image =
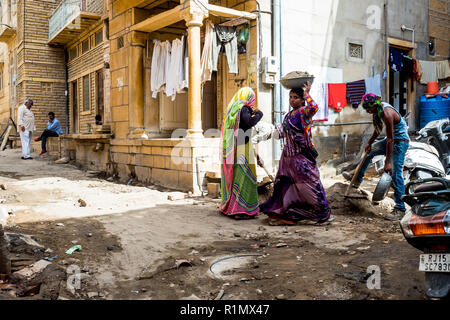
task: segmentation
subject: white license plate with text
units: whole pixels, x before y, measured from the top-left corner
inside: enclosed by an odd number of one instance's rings
[[[450,254],[421,254],[420,257],[419,269],[420,271],[431,272],[450,272]]]

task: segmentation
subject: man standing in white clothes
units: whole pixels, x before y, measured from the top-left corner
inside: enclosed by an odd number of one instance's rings
[[[30,110],[33,105],[33,101],[31,99],[27,99],[24,104],[19,107],[18,112],[18,120],[19,132],[21,140],[22,148],[22,159],[24,160],[33,159],[30,155],[30,148],[31,144],[32,134],[36,129],[35,124],[34,113]]]

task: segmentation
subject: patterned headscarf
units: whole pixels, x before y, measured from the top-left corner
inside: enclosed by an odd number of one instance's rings
[[[379,135],[383,129],[383,120],[382,122],[383,107],[381,101],[381,97],[378,96],[372,93],[368,93],[363,96],[361,101],[363,109],[367,110],[375,107],[378,111],[373,114],[373,122],[375,129]]]

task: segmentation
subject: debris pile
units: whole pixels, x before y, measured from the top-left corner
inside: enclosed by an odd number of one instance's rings
[[[391,211],[395,204],[393,200],[387,197],[382,201],[378,203],[372,203],[372,194],[366,190],[362,190],[361,194],[365,194],[367,198],[348,198],[344,197],[348,184],[338,182],[326,190],[327,199],[333,214],[338,215],[347,215],[375,217],[379,217]]]

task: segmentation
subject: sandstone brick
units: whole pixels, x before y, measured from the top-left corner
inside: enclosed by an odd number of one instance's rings
[[[177,171],[162,169],[161,169],[156,168],[152,169],[152,181],[153,183],[162,185],[168,187],[177,188],[179,187],[178,178],[178,173]]]
[[[441,12],[447,12],[447,1],[439,0],[430,0],[430,8]]]
[[[135,171],[137,179],[142,182],[147,183],[151,183],[152,179],[152,169],[148,167],[143,167],[138,165],[135,167]]]
[[[112,106],[111,111],[112,109],[112,120],[115,121],[128,121],[128,106]]]
[[[122,121],[118,122],[115,122],[114,125],[115,129],[114,130],[115,137],[120,138],[124,138],[128,135],[129,131],[129,125],[127,121]]]
[[[162,169],[166,168],[166,161],[167,157],[163,156],[155,155],[153,157],[153,167],[158,168],[162,168]]]

